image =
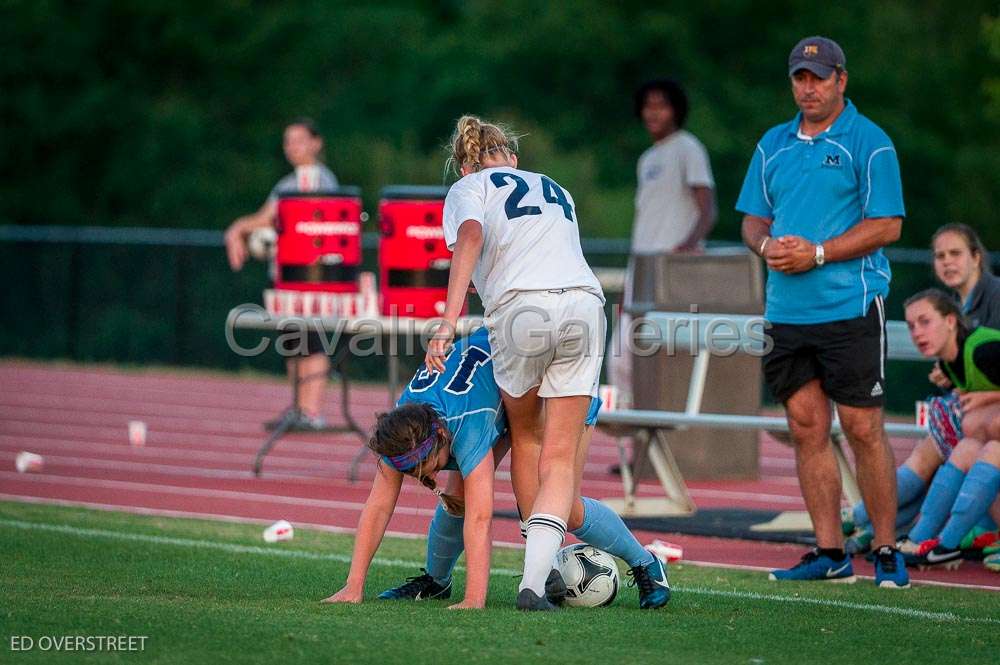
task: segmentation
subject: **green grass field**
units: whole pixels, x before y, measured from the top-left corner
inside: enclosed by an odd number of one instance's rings
[[[920,586],[905,592],[878,591],[869,580],[854,585],[770,584],[762,574],[679,565],[671,568],[674,596],[666,611],[638,611],[636,590],[625,587],[611,608],[567,610],[550,614],[523,614],[512,609],[520,552],[498,549],[487,611],[447,612],[445,602],[397,603],[371,601],[359,606],[327,606],[316,602],[338,589],[347,572],[351,537],[299,529],[293,542],[264,545],[257,526],[0,502],[0,586],[2,590],[0,663],[51,661],[197,663],[233,662],[402,663],[847,663],[994,662],[1000,642],[1000,593]],[[11,651],[11,635],[33,637],[65,635],[146,635],[145,651],[120,653]],[[415,573],[423,558],[423,541],[395,539],[386,541],[368,579],[369,596]],[[455,577],[460,596],[462,572]]]

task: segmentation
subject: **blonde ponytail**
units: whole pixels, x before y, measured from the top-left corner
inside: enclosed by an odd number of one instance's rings
[[[458,121],[450,142],[451,154],[447,163],[460,177],[462,167],[467,167],[477,173],[481,168],[482,158],[486,155],[499,151],[508,156],[517,153],[517,138],[501,126],[483,121],[476,116],[464,115]]]
[[[461,142],[462,150],[464,158],[461,163],[464,166],[472,166],[474,171],[480,171],[480,159],[481,149],[480,139],[483,127],[481,121],[476,116],[462,116],[458,122],[457,128],[458,138]]]

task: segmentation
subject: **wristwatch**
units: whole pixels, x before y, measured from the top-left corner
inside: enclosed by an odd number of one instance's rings
[[[814,260],[817,267],[823,266],[825,262],[825,255],[824,248],[822,244],[817,244],[815,249],[815,253]]]

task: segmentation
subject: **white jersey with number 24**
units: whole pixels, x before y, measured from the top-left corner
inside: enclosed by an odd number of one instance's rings
[[[570,194],[545,175],[508,167],[495,167],[465,176],[450,188],[445,201],[443,220],[445,239],[449,249],[454,249],[460,227],[466,220],[474,220],[483,227],[484,244],[472,278],[487,315],[519,291],[583,288],[604,301],[603,292],[597,279],[587,263],[582,252],[574,202]]]

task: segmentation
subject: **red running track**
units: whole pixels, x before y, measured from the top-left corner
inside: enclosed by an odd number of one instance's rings
[[[352,434],[290,435],[282,439],[265,461],[263,477],[255,479],[249,468],[264,435],[260,423],[274,416],[288,401],[289,389],[282,381],[193,372],[125,371],[101,367],[0,361],[0,499],[71,504],[119,510],[270,522],[278,519],[335,530],[353,530],[366,497],[375,465],[369,459],[362,465],[359,482],[348,482],[347,471],[361,441]],[[725,507],[770,510],[803,510],[790,449],[765,435],[761,438],[760,479],[756,481],[689,482],[692,498],[700,508]],[[643,543],[659,537],[683,545],[687,561],[765,568],[792,564],[802,552],[801,546],[668,534],[636,533]],[[606,471],[618,459],[614,440],[598,433],[594,438],[583,481],[583,494],[596,497],[621,496],[620,480]],[[406,482],[389,530],[398,535],[423,535],[435,506],[435,497],[415,483]],[[928,571],[912,573],[915,580],[986,586],[1000,591],[1000,578],[969,561],[958,571]],[[375,413],[387,407],[386,390],[377,386],[352,385],[352,412],[362,427],[371,427]],[[16,474],[13,460],[22,449],[45,456],[43,473]],[[521,544],[516,522],[509,520],[494,521],[494,538],[499,543]],[[497,509],[515,509],[505,461],[497,485]],[[145,420],[148,428],[146,447],[134,448],[127,441],[127,422]],[[911,442],[893,441],[897,459],[905,458]],[[639,495],[657,496],[659,485],[642,483]],[[871,566],[861,561],[857,573],[871,576]],[[340,414],[331,412],[328,417],[336,423]]]

